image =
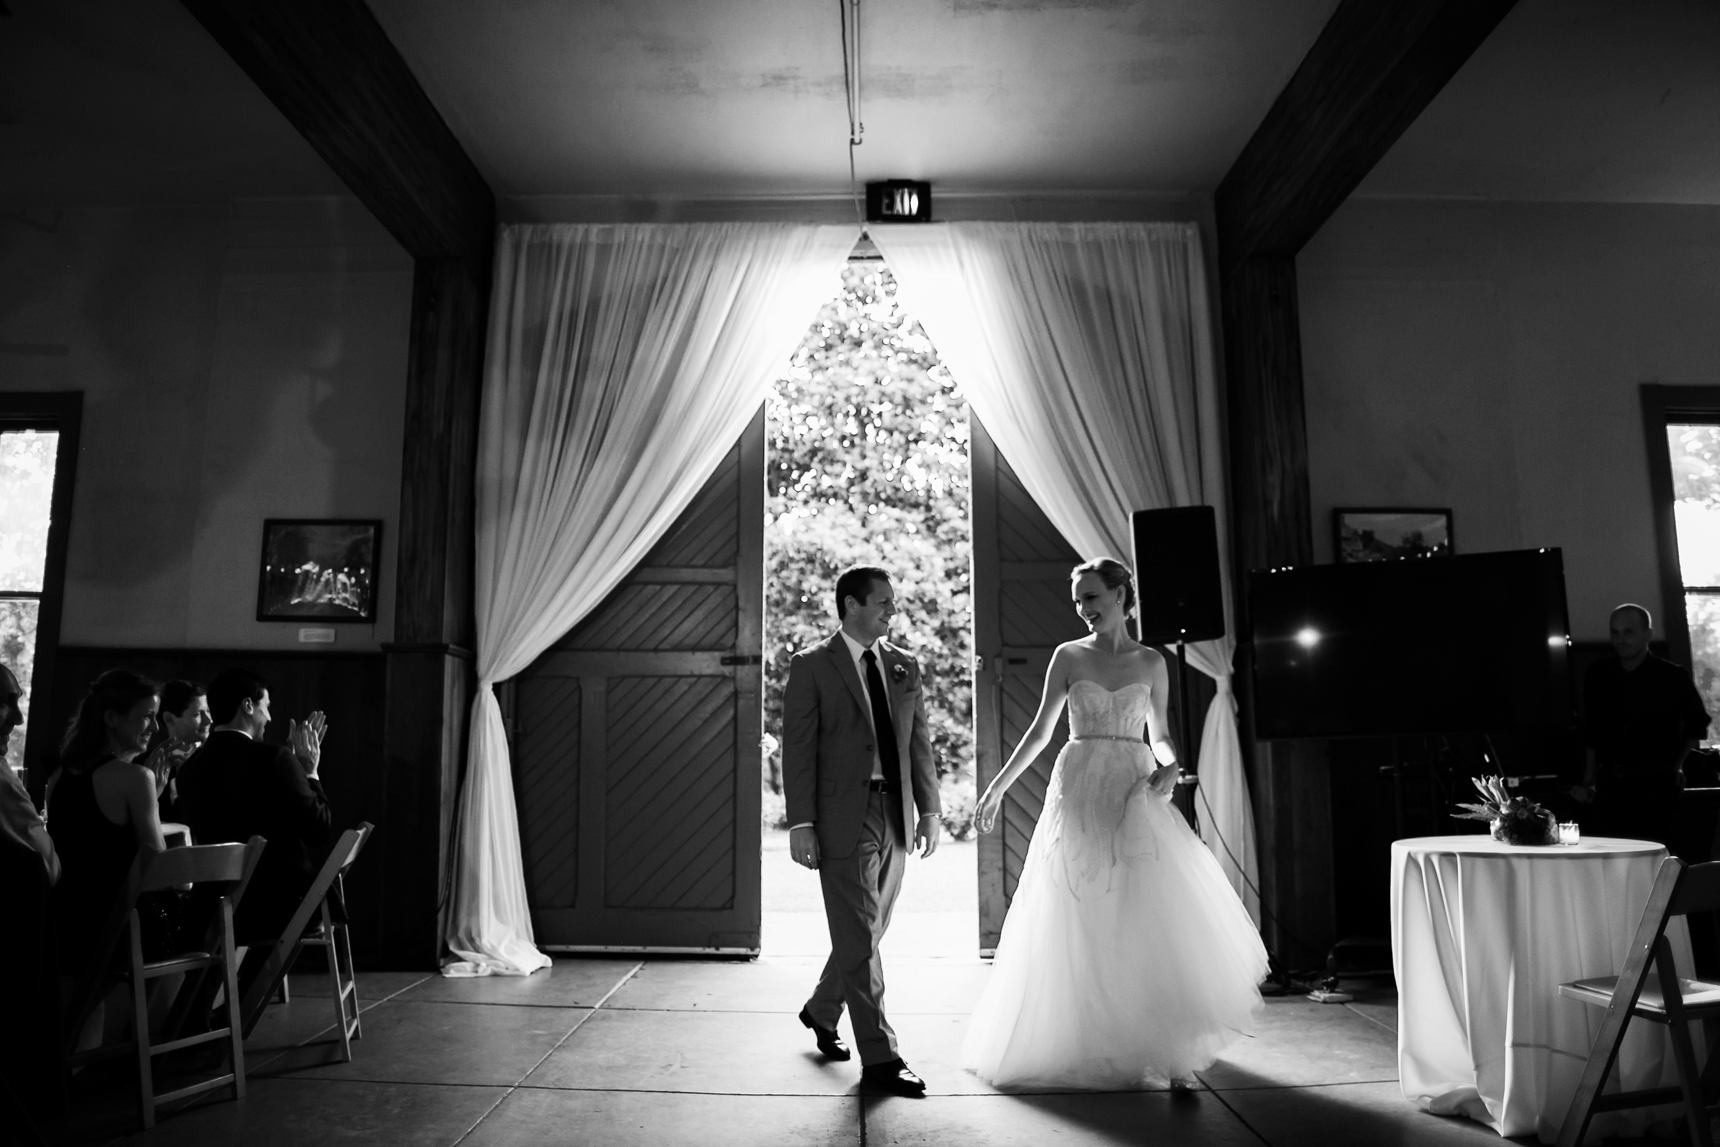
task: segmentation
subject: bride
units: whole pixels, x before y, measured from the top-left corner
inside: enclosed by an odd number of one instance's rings
[[[1045,749],[1067,700],[1071,739],[1059,755],[996,953],[993,969],[963,1044],[961,1064],[998,1088],[1069,1088],[1111,1090],[1188,1085],[1237,1036],[1250,1034],[1262,1002],[1257,986],[1267,972],[1267,955],[1253,924],[1211,853],[1169,801],[1179,770],[1164,724],[1168,677],[1163,656],[1130,638],[1126,625],[1135,605],[1132,576],[1122,563],[1102,557],[1072,570],[1072,596],[1091,636],[1059,646],[1052,658],[1036,720],[980,800],[976,819],[983,832],[993,828],[1006,791]]]

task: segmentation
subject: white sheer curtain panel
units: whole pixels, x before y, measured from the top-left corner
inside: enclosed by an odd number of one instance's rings
[[[515,675],[605,599],[669,528],[726,456],[819,307],[836,288],[838,269],[858,236],[854,226],[716,224],[712,225],[538,225],[505,227],[499,237],[479,432],[476,541],[477,689],[472,711],[467,772],[458,807],[454,896],[445,939],[456,958],[443,969],[451,975],[528,974],[550,962],[535,946],[526,893],[509,758],[493,684]]]
[[[1131,511],[1208,503],[1219,513],[1221,550],[1228,548],[1221,420],[1205,275],[1198,229],[1194,224],[953,224],[872,226],[868,231],[896,275],[903,304],[919,317],[1004,456],[1058,529],[1082,554],[1130,557]],[[1218,693],[1203,725],[1198,804],[1202,833],[1258,924],[1257,865],[1253,819],[1242,763],[1229,675],[1235,642],[1228,638],[1189,647],[1189,664],[1217,681]],[[1220,553],[1228,628],[1228,560]]]

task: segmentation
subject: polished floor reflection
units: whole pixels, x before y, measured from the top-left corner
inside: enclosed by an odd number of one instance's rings
[[[741,962],[558,958],[552,971],[524,979],[449,980],[408,972],[362,974],[364,1034],[349,1065],[333,1062],[332,1007],[322,978],[295,974],[291,1003],[274,1005],[248,1045],[250,1092],[242,1102],[206,1100],[189,1110],[167,1111],[151,1133],[128,1135],[126,1093],[97,1079],[82,1085],[75,1118],[51,1129],[54,1142],[309,1147],[335,1141],[480,1147],[498,1144],[732,1147],[915,1144],[1260,1145],[1498,1144],[1498,1137],[1478,1124],[1414,1111],[1396,1089],[1395,998],[1365,993],[1348,1005],[1318,1005],[1299,997],[1270,1001],[1260,1035],[1239,1045],[1203,1076],[1206,1089],[1193,1093],[1000,1095],[954,1066],[963,1025],[990,968],[970,958],[900,959],[891,964],[888,1003],[906,1058],[931,1087],[925,1100],[860,1097],[857,1064],[824,1063],[795,1018],[817,968],[813,956]]]

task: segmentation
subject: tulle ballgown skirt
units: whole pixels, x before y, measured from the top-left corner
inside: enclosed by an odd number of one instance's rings
[[[1213,856],[1168,799],[1151,793],[1144,778],[1153,766],[1149,748],[1139,741],[1072,741],[1058,758],[1018,887],[1005,922],[991,973],[964,1040],[961,1064],[996,1087],[1120,1090],[1165,1086],[1209,1065],[1232,1040],[1251,1033],[1262,1002],[1257,986],[1267,971],[1267,955],[1252,921]]]

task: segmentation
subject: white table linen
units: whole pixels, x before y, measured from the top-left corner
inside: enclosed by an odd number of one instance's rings
[[[1620,973],[1666,848],[1656,843],[1591,837],[1574,846],[1511,846],[1477,835],[1402,839],[1392,845],[1392,944],[1399,991],[1399,1068],[1402,1093],[1419,1107],[1440,1114],[1465,1114],[1507,1136],[1534,1135],[1554,1143],[1604,1013],[1556,992],[1561,982]],[[1676,1083],[1676,1072],[1663,1029],[1635,1020],[1619,1053],[1619,1072],[1627,1089]],[[1588,1139],[1637,1134],[1665,1109],[1597,1115]],[[1667,929],[1680,975],[1691,975],[1691,952],[1682,919]]]

